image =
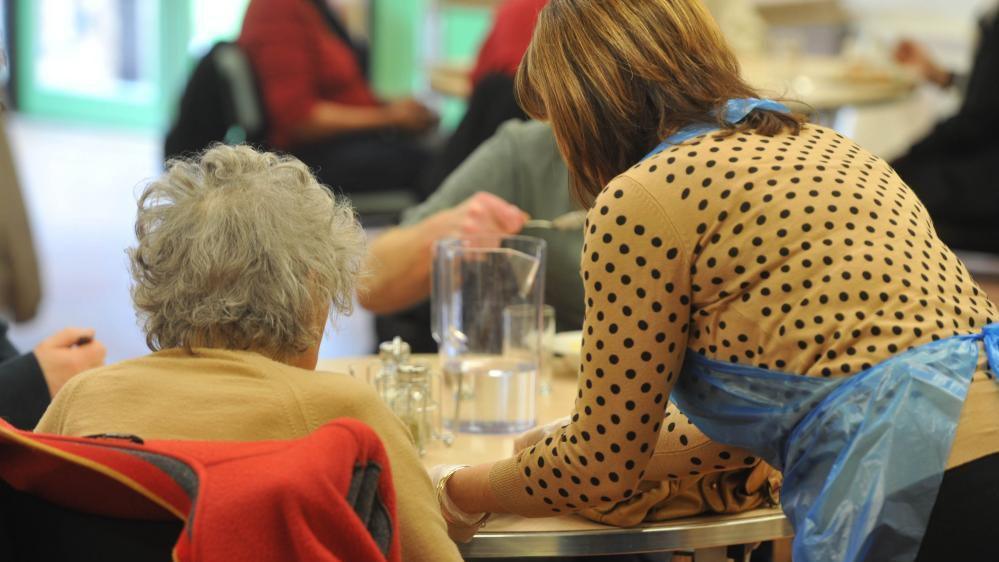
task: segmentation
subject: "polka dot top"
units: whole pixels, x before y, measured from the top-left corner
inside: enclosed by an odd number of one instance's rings
[[[682,477],[750,465],[758,461],[747,452],[711,442],[667,403],[686,353],[807,376],[840,377],[855,374],[902,351],[951,335],[976,332],[999,315],[954,254],[938,239],[925,208],[885,162],[833,131],[809,124],[799,135],[708,134],[646,160],[612,181],[599,196],[588,216],[581,267],[585,287],[586,313],[578,395],[570,424],[515,457],[496,464],[491,474],[492,490],[508,510],[531,517],[565,513],[630,497],[641,480]],[[989,376],[983,367],[976,380]]]

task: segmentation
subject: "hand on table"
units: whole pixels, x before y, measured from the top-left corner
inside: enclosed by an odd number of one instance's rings
[[[437,465],[428,470],[442,515],[448,527],[448,533],[451,539],[459,543],[468,542],[485,523],[488,518],[488,513],[468,514],[456,506],[447,494],[447,482],[453,474],[459,470],[466,469],[468,465]]]
[[[415,133],[423,133],[436,126],[439,121],[438,115],[420,102],[411,98],[407,98],[389,103],[387,107],[392,123],[399,128]]]
[[[926,80],[942,87],[947,87],[951,81],[951,74],[936,63],[922,44],[909,40],[903,40],[897,45],[893,54],[894,58],[899,64],[913,68]]]
[[[54,397],[61,387],[70,379],[81,372],[103,365],[106,355],[106,349],[100,342],[94,339],[95,329],[67,328],[44,340],[33,350],[49,389],[50,395]]]

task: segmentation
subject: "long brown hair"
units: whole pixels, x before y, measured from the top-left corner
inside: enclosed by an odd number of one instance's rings
[[[723,130],[755,130],[769,136],[788,129],[797,134],[804,120],[801,116],[758,110],[736,126],[725,122],[718,109],[730,99],[758,97],[758,93],[741,79],[738,63],[710,14],[699,0],[551,0],[539,17],[534,37],[517,74],[517,97],[527,113],[536,119],[550,120],[559,146],[568,164],[574,196],[588,207],[606,183],[639,160],[664,139],[689,124],[715,120]]]

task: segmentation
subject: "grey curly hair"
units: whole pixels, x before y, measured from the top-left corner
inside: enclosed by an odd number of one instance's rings
[[[151,349],[207,347],[259,351],[279,360],[289,358],[319,343],[325,321],[321,316],[329,305],[331,315],[351,312],[355,286],[362,267],[366,238],[349,204],[318,183],[305,165],[293,157],[258,152],[249,147],[216,145],[195,158],[169,161],[165,175],[146,186],[139,199],[135,229],[138,245],[128,251],[133,282],[131,295]]]

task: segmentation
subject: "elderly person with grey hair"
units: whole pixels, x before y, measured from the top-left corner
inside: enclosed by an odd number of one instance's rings
[[[172,161],[164,176],[146,187],[139,201],[136,226],[137,246],[130,250],[134,302],[153,354],[86,372],[64,385],[36,430],[74,436],[115,433],[152,438],[245,441],[302,437],[336,417],[353,417],[373,427],[386,447],[398,496],[398,513],[404,560],[460,561],[457,549],[448,538],[431,486],[404,427],[368,386],[348,376],[315,372],[320,342],[330,314],[349,312],[356,280],[363,261],[365,239],[349,205],[334,198],[298,160],[241,147],[216,146],[192,161]]]

